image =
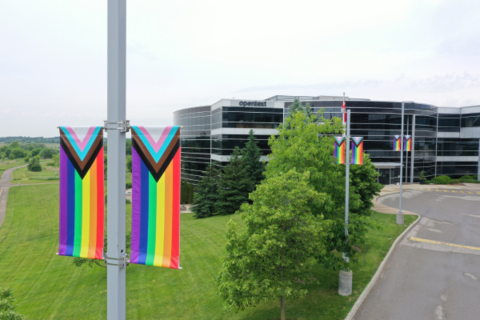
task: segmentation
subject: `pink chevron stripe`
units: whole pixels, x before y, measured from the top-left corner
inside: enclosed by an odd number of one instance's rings
[[[66,128],[70,133],[74,139],[78,146],[81,150],[82,151],[84,150],[92,135],[95,129],[95,127],[90,127],[82,143],[72,128],[67,126]]]
[[[154,140],[148,131],[143,126],[139,126],[140,129],[150,143],[154,150],[157,152],[159,151],[163,143],[170,132],[172,126],[167,126],[162,133],[161,137],[160,137],[158,142],[155,142]]]

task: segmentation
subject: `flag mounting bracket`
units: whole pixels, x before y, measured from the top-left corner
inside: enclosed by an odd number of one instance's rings
[[[121,268],[123,268],[129,265],[129,255],[127,254],[123,254],[120,258],[116,258],[108,257],[105,253],[104,256],[104,261],[106,265],[109,265],[118,266]],[[110,260],[108,259],[118,261],[118,263],[108,263],[107,260]]]
[[[108,120],[104,120],[104,129],[105,131],[110,130],[120,130],[120,132],[124,133],[129,132],[130,128],[130,120],[123,120],[119,122],[108,122]],[[109,125],[117,125],[117,127],[109,127]]]

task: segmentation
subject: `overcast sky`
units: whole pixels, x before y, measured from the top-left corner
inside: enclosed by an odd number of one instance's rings
[[[127,16],[127,119],[138,125],[172,125],[174,111],[182,108],[212,104],[223,98],[262,99],[275,95],[342,95],[379,100],[413,101],[442,106],[480,105],[480,1],[452,0],[448,1],[436,0],[291,1],[271,0],[177,0],[173,1],[129,0]],[[106,115],[107,63],[107,0],[0,0],[0,136],[56,136],[58,125],[102,125]]]

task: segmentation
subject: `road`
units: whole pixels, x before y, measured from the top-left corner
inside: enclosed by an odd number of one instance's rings
[[[409,319],[420,320],[443,320],[450,319],[475,320],[480,319],[480,189],[460,189],[450,190],[446,187],[436,189],[408,190],[403,193],[403,208],[421,215],[422,217],[416,226],[405,236],[394,250],[379,279],[353,318],[357,320],[374,320],[378,319],[401,320]],[[380,198],[378,202],[391,207],[398,208],[399,194],[392,194]]]
[[[0,227],[2,226],[5,216],[6,208],[8,193],[12,176],[12,172],[16,169],[26,166],[26,165],[22,166],[21,166],[9,169],[3,172],[3,173],[0,178]]]

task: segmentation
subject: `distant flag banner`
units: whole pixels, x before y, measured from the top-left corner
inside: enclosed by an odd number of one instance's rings
[[[352,137],[351,147],[352,151],[351,158],[351,164],[362,165],[363,163],[363,137]]]
[[[347,121],[347,116],[346,103],[344,99],[343,101],[341,110],[342,112],[342,116],[343,118],[342,120],[345,124]]]
[[[401,151],[401,142],[400,135],[395,135],[393,141],[393,151]]]
[[[180,203],[180,179],[181,161],[180,126],[152,127],[132,126],[132,219],[131,252],[130,263],[162,267],[175,269],[179,269]]]
[[[334,147],[334,151],[335,163],[340,164],[345,164],[345,137],[333,137],[335,138]]]
[[[75,127],[61,126],[60,131],[60,227],[59,255],[95,259],[103,259],[104,235],[104,165],[103,136],[102,127],[97,126],[91,127]]]
[[[412,136],[410,135],[405,135],[404,142],[404,151],[413,151],[411,150],[412,148]]]

